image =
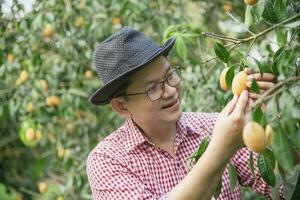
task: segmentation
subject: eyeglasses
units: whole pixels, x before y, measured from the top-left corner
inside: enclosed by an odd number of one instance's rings
[[[173,69],[166,77],[163,81],[158,82],[151,87],[145,92],[137,93],[133,93],[127,94],[127,93],[119,95],[117,96],[129,96],[138,95],[147,94],[147,95],[151,101],[155,101],[161,98],[163,95],[165,91],[165,81],[169,86],[174,87],[178,86],[182,79],[181,76],[181,71],[180,67],[174,67]]]

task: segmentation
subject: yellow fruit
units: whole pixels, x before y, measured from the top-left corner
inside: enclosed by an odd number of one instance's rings
[[[266,142],[265,133],[263,127],[259,124],[255,122],[251,121],[244,126],[243,131],[243,139],[244,143],[250,150],[258,153],[264,151],[264,150],[266,146]]]
[[[13,54],[8,54],[7,57],[7,62],[11,64],[12,62],[13,64],[14,58]]]
[[[265,127],[265,132],[268,144],[268,145],[272,147],[273,143],[272,145],[273,141],[272,143],[273,137],[273,131],[274,133],[273,129],[270,124],[267,124],[266,129]]]
[[[83,17],[81,16],[77,18],[75,22],[75,26],[80,28],[84,26],[85,25],[85,21]]]
[[[20,79],[17,79],[15,83],[16,85],[20,85],[21,83]]]
[[[74,130],[74,126],[73,125],[71,122],[68,122],[66,126],[66,129],[70,132]]]
[[[31,102],[29,102],[26,106],[26,111],[30,113],[34,112],[35,110],[34,104]]]
[[[26,70],[22,70],[19,78],[20,82],[22,83],[28,80],[29,75],[27,71]]]
[[[85,73],[85,76],[87,79],[91,79],[93,76],[93,74],[91,70],[87,70]]]
[[[59,196],[55,199],[58,200],[63,200],[65,199],[61,196]]]
[[[47,184],[44,182],[40,182],[38,185],[39,192],[42,193],[46,192],[47,188]]]
[[[221,73],[219,79],[219,83],[221,88],[226,91],[227,89],[228,91],[228,85],[227,87],[226,78],[225,79],[226,75],[227,71],[228,73],[229,67],[225,68]]]
[[[71,150],[69,149],[65,149],[64,155],[67,159],[71,154]]]
[[[47,97],[46,100],[46,105],[51,106],[59,106],[60,104],[60,98],[56,96],[49,96],[51,97]]]
[[[39,81],[40,85],[43,90],[48,90],[48,85],[46,81],[47,80],[42,79],[40,80]]]
[[[121,19],[119,17],[116,17],[112,18],[112,24],[115,25],[120,25],[121,23]]]
[[[244,0],[245,4],[250,5],[254,5],[259,1],[257,0]]]
[[[59,158],[63,158],[65,154],[65,149],[64,148],[60,148],[57,150],[57,154]]]
[[[41,141],[43,137],[43,135],[41,131],[39,130],[37,130],[35,134],[36,134],[36,139],[37,141]]]
[[[33,129],[31,128],[30,128],[26,130],[25,135],[26,139],[29,141],[33,141],[35,138],[35,133]]]
[[[51,97],[52,99],[52,104],[55,106],[59,106],[60,104],[60,98],[57,96],[53,96]]]
[[[54,30],[52,25],[50,24],[46,24],[45,28],[43,30],[42,34],[44,38],[49,38],[53,36],[54,34]]]
[[[227,12],[231,12],[233,7],[232,2],[228,1],[223,5],[223,8],[226,13]]]
[[[247,89],[247,74],[243,71],[241,71],[235,75],[232,82],[232,90],[233,94],[240,96],[238,95],[240,95],[242,91]]]

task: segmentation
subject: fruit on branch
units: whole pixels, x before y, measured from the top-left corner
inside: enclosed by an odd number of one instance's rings
[[[256,4],[258,1],[259,0],[244,0],[245,4],[250,5],[251,5],[251,6]]]
[[[7,57],[7,62],[11,64],[12,62],[13,64],[14,59],[14,55],[12,54],[8,54]]]
[[[220,86],[223,90],[227,91],[225,90],[229,90],[227,89],[229,88],[226,82],[226,75],[229,69],[229,67],[225,68],[221,73],[219,79]]]
[[[54,34],[54,29],[52,25],[50,24],[46,24],[45,28],[43,29],[42,36],[45,38],[51,38]]]
[[[46,192],[47,188],[47,183],[43,182],[40,182],[38,185],[39,192],[42,193]]]
[[[231,12],[233,7],[232,2],[231,1],[227,1],[223,6],[223,10],[226,12]]]
[[[273,129],[270,124],[267,124],[266,129],[265,127],[265,132],[267,140],[269,146],[272,147],[273,143],[272,145],[273,135],[273,131],[274,133]]]
[[[240,95],[242,91],[247,89],[247,74],[243,71],[241,71],[235,75],[232,82],[232,91],[234,95],[238,95],[238,96]]]
[[[244,143],[251,151],[259,153],[265,150],[266,144],[265,132],[262,126],[256,122],[252,121],[248,122],[247,122],[243,129],[243,131],[242,135]]]

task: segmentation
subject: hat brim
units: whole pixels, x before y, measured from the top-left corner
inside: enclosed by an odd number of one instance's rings
[[[108,83],[94,92],[91,96],[89,100],[91,104],[96,105],[104,105],[109,103],[115,91],[127,81],[129,76],[138,69],[139,69],[149,63],[153,60],[161,55],[167,56],[174,45],[176,40],[175,36],[168,40],[156,51],[143,62],[129,70],[122,74],[118,77],[112,80]]]

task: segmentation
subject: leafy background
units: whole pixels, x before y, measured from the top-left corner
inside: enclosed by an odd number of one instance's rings
[[[274,56],[280,47],[286,47],[276,63],[279,81],[299,72],[300,63],[299,58],[299,17],[286,26],[281,26],[258,38],[253,44],[247,43],[230,52],[230,58],[226,64],[219,55],[217,60],[214,48],[217,41],[226,48],[226,41],[204,33],[217,33],[238,38],[244,38],[249,36],[247,29],[257,33],[299,12],[299,1],[260,0],[255,9],[245,5],[243,1],[222,1],[160,0],[154,1],[138,0],[71,0],[50,0],[46,1],[36,0],[31,11],[24,14],[24,6],[17,1],[13,0],[9,15],[0,11],[0,132],[1,136],[0,147],[0,199],[92,199],[85,171],[85,163],[88,153],[94,146],[123,122],[108,106],[96,107],[89,104],[88,99],[89,95],[102,85],[91,62],[92,53],[96,44],[121,28],[128,25],[140,30],[160,44],[173,34],[178,36],[176,45],[169,58],[174,65],[184,66],[183,77],[183,107],[185,111],[219,112],[233,94],[221,90],[217,80],[221,72],[227,66],[233,66],[236,72],[245,64],[259,71],[274,65]],[[280,106],[294,115],[286,117],[284,122],[298,138],[295,146],[299,145],[299,86],[291,92],[281,93]],[[263,198],[244,187],[243,199]],[[28,139],[28,129],[34,130],[34,140]],[[53,33],[49,37],[45,37],[45,29],[53,29]],[[2,8],[6,3],[2,0],[0,4]],[[274,98],[272,106],[278,101]],[[280,6],[273,7],[274,3]],[[291,127],[286,123],[292,123]]]

